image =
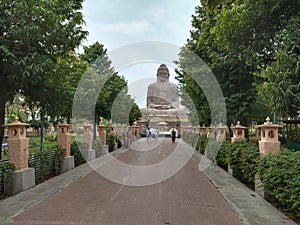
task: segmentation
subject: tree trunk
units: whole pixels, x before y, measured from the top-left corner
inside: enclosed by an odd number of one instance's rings
[[[4,127],[3,127],[5,120],[5,111],[6,97],[6,93],[5,82],[2,82],[2,79],[0,79],[0,143],[1,141],[0,150],[0,159],[2,159],[2,143],[4,135]]]

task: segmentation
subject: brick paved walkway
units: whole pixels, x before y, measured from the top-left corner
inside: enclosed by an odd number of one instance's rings
[[[121,185],[108,180],[101,176],[96,172],[92,172],[61,191],[53,195],[40,203],[29,208],[19,215],[15,217],[12,224],[33,225],[39,224],[44,225],[49,224],[70,224],[95,225],[93,224],[108,225],[162,225],[166,224],[177,225],[235,225],[242,224],[231,208],[205,175],[203,172],[199,172],[198,166],[193,160],[189,160],[188,162],[180,171],[170,178],[159,183],[151,185],[138,187]],[[130,150],[118,156],[119,160],[135,165],[149,165],[167,157],[177,147],[178,143],[171,143],[171,139],[166,139],[161,144],[156,146],[154,140],[148,144],[141,140],[135,147],[143,148],[145,151]],[[149,146],[156,147],[150,151],[146,151]]]

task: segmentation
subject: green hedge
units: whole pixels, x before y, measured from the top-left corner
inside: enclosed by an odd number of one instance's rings
[[[107,135],[107,139],[108,151],[110,152],[114,151],[115,141],[115,136],[110,134]]]
[[[295,218],[300,222],[300,153],[290,151],[286,150],[282,150],[275,154],[271,154],[263,157],[260,162],[259,167],[259,174],[264,186],[264,190],[268,193],[273,197],[280,208],[291,216]]]
[[[205,152],[206,150],[206,157],[210,159],[211,160],[215,160],[216,156],[217,156],[220,149],[220,147],[222,144],[221,142],[217,142],[217,141],[213,139],[209,139],[209,140],[206,147]]]
[[[230,166],[233,170],[233,176],[235,177],[252,189],[254,189],[255,179],[255,174],[257,173],[259,161],[260,159],[259,150],[257,146],[257,145],[245,141],[241,141],[239,142],[235,142],[228,146],[228,161]]]
[[[218,166],[219,166],[225,170],[227,171],[228,169],[229,158],[229,154],[231,143],[231,141],[224,141],[220,147],[219,151],[216,157],[215,158]]]
[[[6,189],[5,186],[7,187],[7,184],[12,185],[12,176],[15,170],[15,168],[14,164],[9,161],[4,161],[6,162],[0,162],[0,196],[2,195],[6,196],[10,196],[11,194],[11,190],[4,190]]]
[[[86,163],[86,159],[85,161],[86,155],[82,155],[86,153],[86,151],[84,151],[85,147],[85,144],[81,142],[74,142],[72,143],[71,144],[71,155],[74,156],[74,161],[75,167],[76,167],[85,163]],[[81,151],[82,149],[82,153]]]
[[[196,146],[196,150],[198,151],[203,155],[204,155],[206,147],[207,147],[208,139],[206,136],[200,136],[198,139],[197,145]]]
[[[199,134],[191,133],[187,132],[183,132],[181,136],[182,140],[184,140],[186,143],[195,148],[197,147],[199,136]]]
[[[65,150],[61,148],[54,148],[56,149],[45,150],[45,151],[29,154],[29,158],[28,162],[29,166],[30,167],[35,169],[35,176],[36,184],[40,183],[54,176],[58,175],[60,170],[61,164],[63,160],[65,152]]]

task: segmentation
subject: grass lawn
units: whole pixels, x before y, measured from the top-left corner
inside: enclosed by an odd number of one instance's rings
[[[41,151],[40,150],[40,137],[30,137],[29,140],[29,154],[33,153]],[[57,141],[49,141],[44,138],[43,139],[43,150],[53,149],[57,147]]]

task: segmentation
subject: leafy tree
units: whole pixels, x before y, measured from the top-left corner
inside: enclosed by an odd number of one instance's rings
[[[232,7],[232,1],[219,1],[217,5],[217,1],[202,1],[202,6],[198,6],[196,9],[196,13],[193,17],[192,24],[194,28],[191,32],[191,38],[187,41],[186,48],[192,51],[200,57],[211,69],[219,83],[226,101],[226,107],[229,123],[239,120],[244,124],[248,124],[249,110],[251,104],[255,99],[255,87],[252,85],[254,81],[253,79],[252,68],[246,64],[236,52],[226,48],[226,46],[219,41],[215,29],[218,22],[219,14],[231,7]],[[209,105],[205,95],[196,82],[191,81],[187,74],[182,73],[180,70],[177,78],[196,106],[200,123],[210,124],[210,117],[206,116],[210,114],[211,105]],[[179,61],[179,67],[182,69],[188,61],[183,54]],[[201,65],[191,65],[188,69],[194,71]],[[203,82],[199,73],[199,82]]]
[[[264,81],[259,87],[262,96],[264,96],[265,100],[270,102],[270,106],[275,109],[281,115],[284,117],[292,117],[296,118],[300,103],[300,34],[299,25],[300,21],[299,17],[294,17],[287,21],[287,24],[284,30],[279,33],[276,37],[278,44],[277,50],[274,54],[274,61],[269,64],[260,74]]]
[[[255,81],[262,99],[265,96],[265,102],[269,102],[270,107],[274,108],[283,116],[295,116],[299,102],[299,25],[300,1],[276,0],[261,0],[257,1],[247,0],[243,1],[234,1],[235,4],[229,9],[223,10],[218,14],[216,19],[217,23],[213,31],[218,41],[228,50],[237,54],[246,65],[252,67],[253,73],[257,78]]]
[[[128,91],[127,86],[121,90],[116,98],[113,103],[111,113],[112,121],[123,124],[128,124],[128,122],[131,126],[135,121],[142,117],[142,114],[138,107],[132,98],[128,95]]]
[[[192,22],[193,29],[185,47],[194,52],[206,62],[218,80],[225,97],[229,123],[239,120],[246,126],[252,119],[259,121],[274,109],[282,116],[295,117],[299,106],[300,81],[299,70],[299,48],[300,44],[299,33],[299,19],[300,1],[275,0],[201,0],[201,6],[197,7]],[[196,105],[197,117],[193,112],[194,118],[198,117],[199,121],[208,120],[201,116],[209,113],[206,100],[203,92],[198,86],[196,82],[191,81],[188,73],[182,70],[189,61],[182,53],[179,62],[178,79],[181,84],[181,89],[186,91],[189,96]],[[198,66],[189,66],[190,71],[196,71]],[[183,104],[189,104],[183,93]]]
[[[26,100],[29,105],[42,109],[48,116],[53,117],[61,116],[68,119],[68,123],[71,116],[72,105],[74,96],[78,83],[82,76],[82,75],[87,68],[88,64],[80,59],[76,53],[72,51],[73,52],[69,52],[64,56],[58,58],[55,67],[55,75],[47,77],[41,84],[37,84],[33,86],[30,90],[25,90],[24,93],[27,97]]]
[[[131,126],[133,125],[135,121],[139,120],[142,116],[142,113],[139,108],[137,104],[134,103],[130,111],[129,116],[129,125]]]
[[[273,54],[277,47],[276,33],[283,31],[286,25],[286,23],[291,17],[299,15],[300,4],[299,1],[277,0],[246,0],[242,1],[236,0],[232,6],[223,10],[218,14],[216,19],[217,23],[214,30],[218,41],[226,48],[239,54],[247,64],[257,68],[263,68],[273,61]]]
[[[95,112],[95,117],[98,121],[100,116],[106,119],[112,119],[116,122],[124,123],[129,120],[135,120],[141,117],[141,113],[134,101],[128,94],[127,80],[125,81],[124,77],[115,72],[113,67],[111,66],[111,62],[107,55],[107,51],[102,44],[97,42],[87,47],[84,47],[84,53],[79,57],[89,63],[91,71],[94,71],[94,76],[99,76],[93,79],[97,79],[99,83],[103,83],[103,87],[95,87],[95,90],[101,89],[96,101]],[[129,110],[126,115],[126,113],[127,109],[131,109],[132,113],[131,114]],[[114,103],[116,109],[112,109]],[[127,114],[131,118],[125,118]],[[101,76],[104,80],[100,82]]]
[[[87,32],[82,30],[83,18],[81,11],[82,7],[82,0],[74,1],[61,0],[61,1],[43,0],[2,0],[0,6],[1,15],[0,18],[0,140],[2,140],[4,130],[1,125],[4,123],[5,107],[5,103],[17,92],[21,90],[25,93],[36,95],[41,92],[39,88],[34,94],[33,89],[43,87],[44,82],[51,77],[57,78],[55,71],[55,67],[58,57],[62,57],[67,53],[75,49],[87,35]]]

